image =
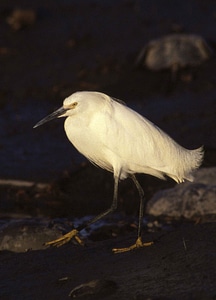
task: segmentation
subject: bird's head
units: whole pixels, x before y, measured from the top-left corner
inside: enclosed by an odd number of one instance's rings
[[[64,100],[63,105],[63,106],[58,109],[38,122],[33,128],[35,128],[51,120],[56,118],[73,116],[74,115],[81,112],[84,113],[85,110],[89,115],[91,111],[95,111],[97,107],[98,108],[105,102],[102,102],[110,98],[106,95],[98,92],[93,92],[83,91],[81,92],[77,92],[73,94]]]
[[[66,117],[70,116],[74,114],[74,111],[78,105],[78,101],[77,101],[71,97],[74,95],[71,95],[71,96],[65,99],[63,103],[63,106],[58,109],[41,120],[35,125],[34,126],[33,128],[35,128],[42,125],[47,122],[52,120],[53,119],[62,117]]]

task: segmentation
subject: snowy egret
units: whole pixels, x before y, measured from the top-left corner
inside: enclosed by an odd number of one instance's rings
[[[64,235],[58,239],[46,243],[46,245],[61,246],[73,238],[81,245],[82,242],[78,235],[80,231],[115,210],[117,206],[118,190],[119,181],[131,177],[139,193],[140,199],[138,231],[138,236],[135,244],[127,248],[113,249],[115,253],[128,251],[140,247],[151,245],[153,242],[143,243],[141,237],[141,227],[143,214],[144,200],[144,193],[142,188],[135,176],[135,173],[146,173],[164,180],[166,175],[179,183],[185,180],[193,181],[192,171],[199,167],[202,161],[203,155],[203,151],[202,147],[194,150],[185,149],[154,124],[133,110],[126,106],[124,102],[99,92],[82,91],[74,93],[63,101],[63,106],[37,123],[34,128],[43,124],[57,117],[66,117],[64,125],[65,131],[68,138],[75,148],[94,164],[113,173],[114,179],[114,188],[113,201],[111,207],[104,212],[95,217],[86,224],[75,229]]]

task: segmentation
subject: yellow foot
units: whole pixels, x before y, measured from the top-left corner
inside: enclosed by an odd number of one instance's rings
[[[143,243],[140,236],[136,241],[136,243],[129,247],[123,248],[115,248],[111,250],[115,253],[121,253],[133,250],[139,248],[143,247],[150,246],[154,243],[152,242]]]
[[[73,229],[73,230],[69,232],[61,237],[55,240],[48,242],[45,243],[45,246],[54,246],[59,247],[65,244],[71,240],[73,237],[80,245],[84,245],[83,241],[80,239],[78,235],[79,231],[75,229]]]

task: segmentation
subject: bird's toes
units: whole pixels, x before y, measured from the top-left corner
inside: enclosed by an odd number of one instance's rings
[[[67,243],[73,238],[75,239],[78,244],[83,245],[84,245],[84,243],[80,238],[78,235],[78,230],[74,229],[73,230],[69,232],[61,237],[55,240],[48,242],[47,242],[43,245],[48,246],[59,247]]]
[[[140,237],[136,240],[135,244],[132,245],[128,247],[120,248],[114,248],[112,249],[113,253],[117,254],[118,253],[122,253],[130,251],[136,249],[143,247],[151,246],[153,244],[152,240],[151,242],[147,242],[143,243]]]

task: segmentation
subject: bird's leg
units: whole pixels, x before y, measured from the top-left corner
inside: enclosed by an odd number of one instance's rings
[[[131,246],[123,248],[114,248],[113,251],[115,253],[121,253],[129,251],[134,249],[152,245],[154,243],[152,242],[143,243],[142,240],[142,236],[141,238],[142,230],[143,213],[144,207],[144,192],[141,186],[135,176],[136,175],[131,175],[131,177],[137,188],[139,193],[140,199],[139,215],[138,232],[138,237],[135,243]]]
[[[108,214],[114,211],[117,207],[117,203],[118,187],[119,178],[118,177],[114,177],[114,190],[113,201],[111,207],[102,213],[98,215],[86,223],[82,225],[79,226],[61,237],[55,240],[45,243],[45,246],[55,246],[59,247],[70,241],[73,237],[80,245],[83,245],[84,244],[82,240],[79,238],[78,233],[89,226],[102,218]]]
[[[107,215],[115,210],[116,210],[117,206],[118,192],[118,184],[119,180],[118,177],[114,177],[114,190],[113,199],[111,207],[102,213],[98,215],[89,221],[88,221],[84,227],[79,230],[79,231],[87,227],[92,224],[101,219]]]

